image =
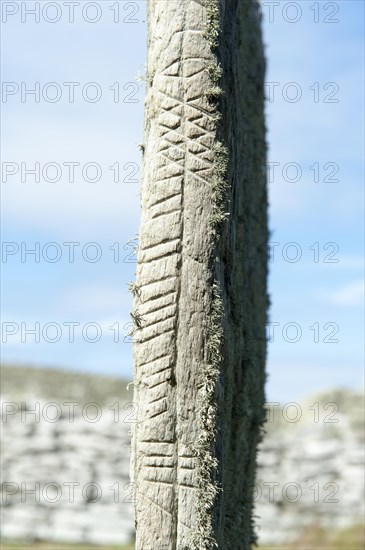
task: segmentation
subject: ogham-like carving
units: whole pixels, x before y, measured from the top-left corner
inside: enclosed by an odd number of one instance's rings
[[[257,182],[257,196],[250,206],[246,201],[249,195],[244,178],[233,171],[242,167],[237,155],[247,155],[240,132],[233,126],[253,118],[236,96],[245,80],[240,74],[234,94],[230,78],[247,51],[232,52],[234,62],[230,69],[229,52],[221,45],[220,24],[232,25],[233,48],[245,38],[247,28],[237,31],[238,21],[247,26],[237,0],[216,0],[148,0],[148,87],[146,101],[142,196],[142,214],[136,283],[130,287],[134,296],[134,326],[135,398],[138,408],[138,420],[133,429],[131,475],[136,487],[135,515],[137,531],[136,549],[175,549],[249,548],[253,539],[251,523],[252,505],[249,486],[242,478],[247,473],[251,484],[263,402],[264,342],[250,348],[245,341],[245,324],[253,320],[265,325],[266,307],[266,251],[263,247],[258,270],[248,266],[243,254],[255,208],[263,226],[252,242],[266,245],[266,187],[264,178]],[[257,139],[261,149],[251,160],[265,161],[264,130],[260,116],[261,104],[252,109],[258,116],[257,136],[247,144],[250,149]],[[238,469],[231,461],[237,459],[237,450],[243,451],[241,482],[237,481],[249,503],[237,496],[234,487]],[[244,397],[238,415],[235,401],[243,388],[235,389],[236,378],[245,378],[245,393],[253,390],[252,399]],[[253,369],[243,367],[244,356],[254,363],[256,350],[261,356],[258,371],[259,383],[252,384]],[[251,296],[241,298],[241,277],[246,291],[252,271],[259,275]],[[246,430],[236,429],[240,415]]]

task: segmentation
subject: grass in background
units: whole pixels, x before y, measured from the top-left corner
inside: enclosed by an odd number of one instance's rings
[[[94,402],[102,406],[114,399],[124,403],[133,400],[133,391],[127,391],[128,380],[119,378],[86,373],[57,368],[35,367],[8,365],[4,364],[0,366],[1,388],[1,394],[23,402],[25,395],[34,395],[40,398],[47,399],[64,400],[68,399],[75,400],[83,404]]]
[[[286,545],[276,546],[272,545],[258,546],[258,550],[363,550],[365,547],[365,539],[364,535],[365,529],[365,525],[355,525],[349,528],[331,532],[323,530],[320,526],[313,526],[304,533],[297,541]],[[123,546],[113,546],[75,545],[40,542],[31,544],[21,543],[4,543],[0,545],[1,550],[96,550],[100,549],[105,550],[134,550],[134,544]]]
[[[332,532],[326,531],[319,526],[313,526],[303,533],[301,537],[296,541],[286,545],[276,546],[259,546],[257,550],[364,550],[365,546],[365,525],[355,525],[349,528],[338,530]]]
[[[100,550],[98,549],[107,550],[134,550],[134,544],[125,546],[126,545],[118,546],[100,546],[96,545],[74,544],[60,544],[53,542],[39,542],[35,543],[0,543],[0,550]]]

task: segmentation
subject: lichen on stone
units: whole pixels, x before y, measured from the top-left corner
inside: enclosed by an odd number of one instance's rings
[[[141,330],[143,328],[142,321],[142,317],[136,309],[135,311],[130,313],[131,317],[132,317],[133,323],[132,336],[137,330]]]
[[[210,48],[213,49],[217,47],[218,43],[218,39],[220,32],[220,13],[219,0],[206,0],[205,4],[206,10],[206,26],[205,30],[204,35],[208,41]]]
[[[141,292],[140,287],[134,282],[130,282],[128,285],[128,289],[134,297],[139,296],[140,296]]]
[[[229,214],[226,210],[226,207],[228,199],[228,193],[229,185],[227,179],[228,149],[218,140],[213,147],[214,154],[213,167],[212,196],[213,207],[212,208],[212,213],[210,219],[212,229],[217,237],[217,231],[221,225],[227,218]]]
[[[196,514],[196,526],[192,534],[192,548],[202,550],[210,550],[218,547],[213,523],[214,507],[218,493],[221,489],[217,481],[217,475],[219,464],[213,450],[217,432],[217,414],[216,389],[221,369],[222,359],[222,346],[224,338],[223,321],[224,309],[219,282],[213,278],[211,291],[210,310],[207,314],[205,329],[206,343],[206,356],[201,368],[198,392],[198,421],[199,435],[194,446],[194,453],[197,459],[196,471],[197,489]],[[227,180],[228,150],[218,138],[219,130],[218,126],[221,117],[219,105],[220,98],[223,92],[219,82],[223,73],[216,54],[220,29],[220,9],[218,0],[206,0],[206,27],[204,35],[208,42],[212,52],[212,57],[206,64],[206,71],[210,78],[210,84],[205,95],[209,101],[215,102],[216,111],[212,118],[215,123],[213,152],[212,203],[209,223],[212,233],[213,244],[212,265],[214,265],[215,245],[219,242],[221,225],[228,216],[226,209],[229,185]]]
[[[218,466],[218,461],[212,451],[216,436],[217,424],[216,385],[219,377],[221,360],[221,347],[224,335],[222,325],[223,306],[218,284],[213,282],[212,291],[212,305],[210,315],[206,327],[206,361],[202,364],[199,388],[199,406],[198,411],[199,435],[194,447],[194,453],[197,459],[196,473],[197,485],[197,499],[196,520],[197,528],[193,534],[193,547],[202,550],[206,550],[218,547],[212,523],[212,513],[216,497],[220,489],[215,479]]]

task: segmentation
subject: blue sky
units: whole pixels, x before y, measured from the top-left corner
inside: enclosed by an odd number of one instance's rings
[[[136,80],[144,71],[146,52],[145,2],[119,2],[119,15],[110,9],[116,2],[95,3],[99,12],[82,0],[74,12],[74,23],[69,22],[69,12],[63,1],[41,14],[39,24],[27,11],[35,2],[2,2],[2,79],[8,93],[2,104],[2,239],[3,243],[2,282],[3,361],[55,366],[132,377],[131,343],[123,341],[128,329],[131,300],[126,286],[134,278],[135,264],[129,262],[132,245],[126,245],[139,232],[139,145],[143,140],[143,82]],[[271,321],[275,336],[269,346],[267,396],[272,401],[293,401],[313,391],[339,386],[358,388],[362,384],[363,344],[363,127],[363,2],[347,0],[343,2],[263,2],[264,38],[268,60],[267,89],[271,97],[266,106],[270,167],[270,220],[273,260],[270,264]],[[40,102],[20,93],[35,87],[39,82]],[[40,342],[24,330],[34,328],[39,322]],[[39,162],[40,181],[25,171],[34,167]],[[39,247],[39,262],[25,250]],[[74,103],[69,102],[69,82],[74,84]],[[80,323],[74,327],[74,342],[69,341],[71,323]],[[74,163],[75,179],[70,181],[70,163]],[[102,94],[99,101],[92,102],[97,92]],[[69,260],[72,247],[75,261]]]

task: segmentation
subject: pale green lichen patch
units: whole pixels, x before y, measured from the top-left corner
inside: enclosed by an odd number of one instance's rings
[[[213,166],[212,198],[213,206],[210,221],[213,232],[217,235],[217,231],[221,225],[227,218],[229,214],[226,210],[228,195],[229,185],[227,180],[228,150],[221,142],[217,141],[213,148],[214,155]]]
[[[198,424],[199,430],[199,436],[194,445],[194,453],[197,459],[196,468],[197,491],[196,512],[196,526],[192,534],[192,548],[202,550],[210,550],[218,547],[213,522],[215,502],[220,489],[216,480],[219,464],[213,449],[217,433],[217,412],[216,389],[222,363],[222,346],[224,337],[223,322],[223,302],[221,296],[219,283],[215,280],[212,286],[211,307],[208,313],[205,329],[206,339],[206,359],[201,368],[199,388]],[[226,210],[227,206],[229,185],[227,180],[228,150],[218,138],[218,126],[221,116],[219,102],[223,92],[219,82],[223,73],[215,53],[217,47],[220,30],[220,9],[218,0],[206,0],[206,28],[204,34],[212,51],[213,58],[207,62],[206,69],[211,81],[205,95],[209,101],[215,102],[216,108],[213,118],[215,125],[215,141],[213,149],[212,208],[209,222],[212,232],[214,244],[219,241],[221,225],[228,216]]]
[[[204,92],[204,96],[208,98],[209,101],[213,101],[215,99],[219,98],[222,94],[223,93],[220,87],[216,86],[213,86],[209,88]]]
[[[196,476],[197,482],[197,528],[193,535],[193,547],[202,550],[206,550],[218,547],[212,524],[212,513],[215,500],[220,489],[214,478],[218,467],[218,461],[212,451],[216,436],[217,428],[216,418],[217,414],[216,395],[216,385],[219,377],[221,360],[221,347],[224,335],[222,325],[223,307],[218,284],[214,283],[212,289],[212,305],[209,319],[206,328],[207,356],[206,361],[202,366],[199,388],[199,404],[198,415],[200,432],[194,447],[194,453],[197,458]]]
[[[148,74],[147,69],[144,69],[146,70],[143,73],[139,73],[136,78],[136,81],[145,84],[146,87],[150,87],[152,85],[153,79],[153,75]]]
[[[206,27],[204,35],[208,41],[209,45],[212,49],[216,48],[218,44],[218,39],[220,32],[220,9],[218,0],[206,0]]]
[[[209,61],[207,61],[206,66],[206,70],[212,82],[218,84],[222,75],[222,69],[216,59],[213,60]]]
[[[131,292],[134,297],[138,296],[139,297],[141,293],[140,287],[134,282],[130,282],[128,285],[128,289],[130,293]]]

